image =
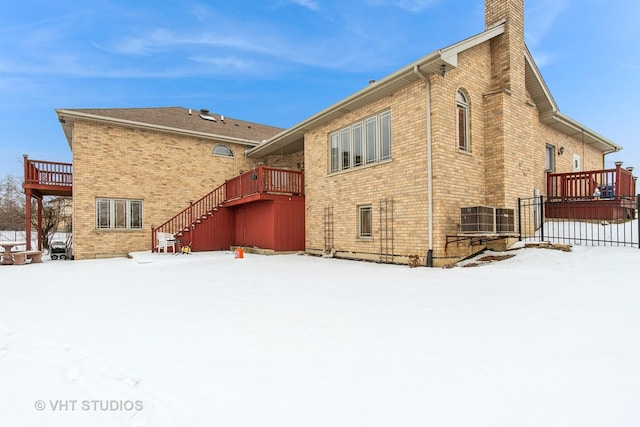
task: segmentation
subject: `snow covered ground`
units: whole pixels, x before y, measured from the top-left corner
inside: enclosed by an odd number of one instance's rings
[[[266,256],[248,254],[236,260],[231,252],[195,253],[189,256],[137,253],[132,258],[86,261],[55,261],[23,266],[0,266],[0,426],[156,426],[160,427],[249,426],[537,426],[639,426],[640,422],[640,249],[611,247],[576,247],[569,253],[545,249],[521,249],[510,259],[473,268],[433,269],[386,265],[296,255]]]

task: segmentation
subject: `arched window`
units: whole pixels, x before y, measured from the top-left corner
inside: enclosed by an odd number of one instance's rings
[[[462,90],[458,90],[456,94],[456,109],[457,113],[456,120],[456,138],[459,150],[470,152],[469,133],[469,103],[466,95]]]
[[[230,157],[234,157],[232,150],[228,147],[224,145],[216,145],[213,149],[212,154],[221,156]]]

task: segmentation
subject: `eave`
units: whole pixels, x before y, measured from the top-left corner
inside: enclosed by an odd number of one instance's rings
[[[433,52],[372,84],[273,137],[263,144],[251,149],[247,153],[247,157],[261,157],[274,153],[289,154],[303,150],[304,134],[322,125],[371,103],[392,95],[407,86],[426,76],[440,74],[443,67],[445,72],[457,67],[459,53],[504,33],[506,21],[502,20],[495,25],[483,32],[445,48]]]
[[[218,142],[239,144],[251,148],[262,144],[262,142],[245,139],[219,135],[215,134],[159,125],[152,124],[97,115],[71,110],[57,109],[56,112],[70,147],[73,152],[73,124],[76,119],[96,121],[100,122],[151,130],[201,138],[205,139],[214,140]]]

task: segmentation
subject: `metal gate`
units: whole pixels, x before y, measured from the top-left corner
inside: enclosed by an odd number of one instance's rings
[[[518,199],[518,228],[521,241],[545,241],[577,245],[606,246],[627,246],[640,248],[640,227],[638,227],[638,213],[640,209],[640,195],[634,198],[613,197],[605,199],[586,198],[582,199],[577,198],[551,201],[543,196]]]

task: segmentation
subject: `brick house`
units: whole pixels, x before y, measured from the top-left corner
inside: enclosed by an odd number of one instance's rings
[[[545,192],[548,171],[603,169],[604,155],[622,148],[560,112],[524,42],[524,0],[485,0],[485,31],[427,55],[286,130],[180,108],[79,110],[56,110],[73,152],[74,245],[76,258],[92,258],[150,249],[150,230],[228,180],[263,166],[304,172],[303,234],[303,250],[317,254],[329,252],[338,257],[404,263],[410,255],[420,255],[422,264],[440,266],[473,253],[485,246],[487,239],[459,238],[463,207],[490,207],[515,211],[518,198]],[[235,237],[224,241],[239,244],[239,218],[236,212]],[[518,231],[507,227],[508,232],[495,237],[504,241]],[[118,208],[127,214],[118,216]]]
[[[246,158],[244,152],[282,131],[281,129],[212,114],[208,112],[175,107],[157,108],[56,110],[73,154],[73,217],[74,258],[80,259],[124,255],[132,251],[150,249],[150,228],[160,224],[203,195],[222,184],[227,179],[249,170],[257,164],[256,160]],[[283,167],[295,167],[295,157],[268,156],[266,160]]]
[[[319,253],[331,248],[338,256],[385,261],[398,261],[412,254],[419,255],[429,265],[441,265],[476,252],[482,239],[460,238],[461,208],[479,206],[515,209],[518,197],[528,197],[545,190],[546,171],[603,169],[604,154],[621,149],[617,145],[560,112],[524,42],[524,0],[485,0],[485,31],[460,42],[434,52],[357,92],[250,151],[249,156],[263,156],[291,145],[304,147],[306,211],[306,251]],[[448,236],[454,237],[455,244],[448,244]]]

